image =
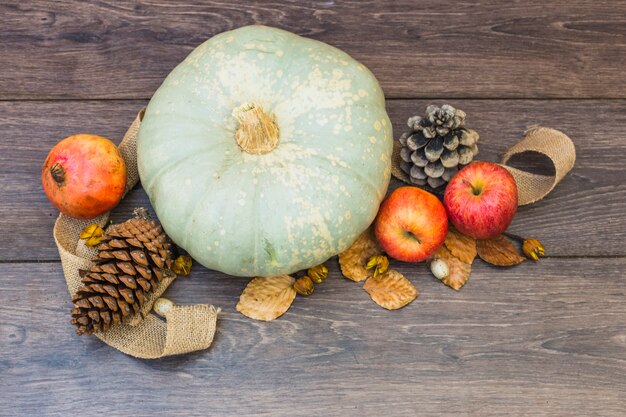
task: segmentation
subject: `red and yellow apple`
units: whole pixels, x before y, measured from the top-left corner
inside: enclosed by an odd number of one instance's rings
[[[505,231],[510,224],[516,212],[518,199],[518,192],[515,180],[508,170],[497,164],[488,162],[477,161],[461,169],[451,180],[446,188],[444,196],[444,204],[449,216],[450,222],[461,232],[478,239],[490,239]]]
[[[90,219],[109,211],[119,203],[125,191],[127,174],[125,162],[116,146],[110,140],[96,135],[78,134],[64,139],[52,148],[45,161],[42,170],[42,182],[45,193],[51,202],[63,213],[69,216],[80,219]]]
[[[376,237],[381,246],[390,257],[404,262],[418,262],[428,259],[443,244],[448,230],[448,218],[444,207],[437,197],[426,191],[416,187],[405,186],[394,190],[381,204],[374,228]]]

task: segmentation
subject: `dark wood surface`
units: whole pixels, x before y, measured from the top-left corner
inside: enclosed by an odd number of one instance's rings
[[[391,313],[374,305],[360,285],[339,277],[336,259],[329,262],[333,274],[310,298],[298,299],[285,315],[272,323],[250,321],[232,308],[247,281],[208,271],[194,271],[193,277],[175,282],[167,292],[170,298],[191,303],[213,303],[223,307],[214,344],[207,352],[153,361],[134,360],[92,338],[78,338],[67,323],[69,303],[59,264],[0,264],[2,302],[0,381],[3,415],[102,415],[176,415],[359,416],[468,415],[487,416],[520,415],[610,415],[621,416],[626,406],[626,335],[624,330],[626,281],[622,279],[625,259],[565,259],[549,259],[539,264],[526,263],[512,269],[499,269],[476,261],[472,278],[459,294],[439,283],[422,265],[395,265],[423,292],[409,307]]]
[[[626,409],[626,145],[626,3],[616,1],[520,2],[486,1],[479,4],[432,1],[320,1],[228,2],[187,0],[182,2],[44,1],[3,1],[0,5],[0,234],[0,416],[132,415],[203,416],[351,416],[388,415],[465,416],[623,416]],[[541,261],[502,270],[477,261],[468,284],[458,293],[440,284],[423,266],[394,263],[423,293],[413,304],[392,313],[377,307],[359,285],[340,278],[336,259],[330,260],[331,276],[310,298],[298,298],[286,315],[271,323],[251,321],[233,309],[246,281],[195,266],[191,277],[174,283],[166,295],[179,303],[211,303],[222,308],[214,345],[206,352],[152,361],[132,359],[92,338],[76,336],[68,322],[69,300],[51,231],[57,212],[44,197],[40,183],[40,167],[49,149],[61,138],[77,132],[95,132],[117,141],[167,73],[196,45],[214,34],[252,22],[273,25],[331,43],[366,63],[381,81],[397,137],[408,116],[421,112],[427,104],[448,102],[465,110],[481,137],[481,159],[493,161],[531,125],[539,124],[561,129],[574,140],[578,154],[575,170],[543,201],[520,209],[510,231],[543,240],[549,256]],[[115,211],[113,219],[126,218],[134,207],[149,204],[140,186]],[[548,172],[538,157],[516,162],[539,172]]]
[[[387,97],[488,97],[492,98],[601,97],[623,98],[626,93],[623,72],[626,61],[626,37],[625,4],[618,1],[522,1],[442,2],[438,0],[266,1],[125,1],[46,1],[4,0],[0,6],[0,25],[2,32],[0,55],[7,64],[0,67],[0,98],[149,98],[167,73],[198,44],[215,34],[247,24],[260,23],[275,26],[330,43],[345,50],[371,68],[380,80]]]

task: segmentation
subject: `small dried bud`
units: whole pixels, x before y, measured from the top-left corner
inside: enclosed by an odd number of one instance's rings
[[[374,255],[368,259],[365,269],[368,270],[374,269],[373,274],[373,278],[383,274],[388,271],[389,265],[389,261],[387,257],[383,255]]]
[[[172,270],[176,275],[183,276],[187,276],[190,274],[192,263],[192,258],[185,255],[181,255],[175,260],[172,266]]]
[[[156,300],[153,305],[153,309],[155,313],[162,317],[166,317],[165,316],[175,305],[175,303],[170,300],[166,298],[161,297]]]
[[[542,246],[541,242],[533,238],[528,239],[524,240],[522,246],[522,250],[525,256],[535,261],[538,261],[540,257],[545,255],[545,251],[543,246]]]
[[[316,266],[309,269],[308,268],[307,274],[314,283],[319,284],[323,282],[327,277],[329,272],[327,267],[323,264],[321,264]]]
[[[298,294],[303,296],[307,296],[313,293],[314,289],[314,285],[312,280],[309,276],[305,275],[297,279],[294,284],[293,287]]]
[[[85,245],[89,247],[93,247],[98,245],[101,242],[104,230],[97,224],[91,224],[83,229],[80,234],[80,239],[86,240]]]
[[[434,276],[440,280],[442,280],[449,276],[449,267],[445,260],[438,258],[431,261],[430,266],[431,271]]]

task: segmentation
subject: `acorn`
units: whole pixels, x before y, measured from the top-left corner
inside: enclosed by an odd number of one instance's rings
[[[440,280],[442,280],[449,276],[449,267],[445,260],[439,258],[435,258],[430,263],[430,268],[433,275]]]
[[[163,297],[161,297],[156,300],[153,305],[153,309],[155,313],[162,317],[165,317],[168,312],[174,307],[175,307],[175,303],[168,299]]]

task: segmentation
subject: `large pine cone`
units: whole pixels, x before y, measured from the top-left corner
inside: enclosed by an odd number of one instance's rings
[[[74,306],[71,323],[77,326],[76,331],[79,335],[108,330],[112,325],[123,323],[131,316],[139,314],[148,294],[156,288],[163,277],[170,273],[172,261],[172,245],[158,222],[148,218],[146,209],[140,209],[135,212],[137,216],[123,223],[110,226],[105,232],[92,267],[88,270],[79,270],[83,285],[73,297]]]

